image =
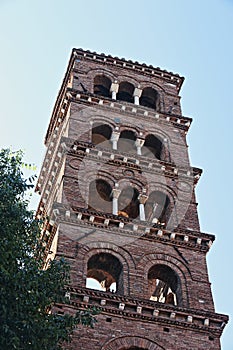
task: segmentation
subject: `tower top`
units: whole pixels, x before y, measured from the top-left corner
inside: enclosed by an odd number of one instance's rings
[[[147,74],[164,78],[168,82],[176,86],[178,91],[179,91],[184,81],[184,77],[181,77],[178,73],[169,72],[158,67],[154,67],[154,66],[143,63],[139,63],[138,61],[127,60],[124,58],[115,57],[111,55],[107,55],[103,53],[100,54],[95,52],[91,52],[90,50],[84,50],[80,48],[73,48],[71,55],[71,62],[73,57],[77,59],[82,59],[91,60],[100,63],[106,64],[115,65],[119,67],[131,69],[136,71],[141,74]]]
[[[177,74],[163,70],[158,67],[141,63],[123,58],[116,57],[102,53],[100,54],[79,48],[73,48],[70,57],[63,81],[57,97],[50,122],[45,139],[45,145],[47,143],[56,119],[57,115],[68,89],[73,88],[72,81],[72,75],[79,74],[80,72],[80,64],[82,67],[82,63],[93,68],[93,66],[98,67],[99,69],[111,71],[116,70],[121,74],[122,70],[127,71],[129,75],[144,77],[142,80],[158,82],[160,86],[163,86],[163,89],[172,94],[178,97],[184,78]],[[91,91],[86,90],[82,84],[82,81],[80,85],[84,93]],[[185,122],[191,123],[191,118],[186,118]],[[180,110],[178,114],[180,115]]]

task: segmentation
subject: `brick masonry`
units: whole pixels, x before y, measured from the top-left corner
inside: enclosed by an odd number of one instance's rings
[[[71,263],[71,305],[61,305],[56,307],[59,312],[74,312],[77,307],[85,308],[94,305],[101,307],[102,313],[97,316],[98,322],[94,329],[79,326],[74,333],[72,343],[65,349],[139,350],[143,349],[158,350],[220,349],[220,337],[225,324],[228,320],[227,316],[215,313],[205,256],[215,238],[200,231],[195,194],[195,188],[202,170],[190,166],[186,137],[191,122],[190,118],[182,116],[179,93],[183,80],[180,76],[163,70],[118,58],[74,49],[52,115],[45,140],[47,151],[36,189],[41,193],[41,201],[38,210],[38,216],[48,215],[50,219],[50,228],[51,236],[47,243],[48,259],[63,256]],[[112,202],[107,203],[104,212],[90,208],[90,183],[96,180],[106,181],[112,190],[118,184],[120,191],[129,186],[139,193],[149,197],[153,192],[160,191],[164,193],[169,203],[165,217],[165,224],[153,224],[148,218],[143,222],[138,218],[125,218],[111,214]],[[134,143],[127,151],[113,150],[110,140],[97,145],[92,142],[92,127],[97,124],[108,125],[113,132],[131,131],[136,138],[145,139],[149,135],[154,135],[161,141],[162,147],[160,159],[138,155]],[[103,75],[114,83],[129,82],[136,88],[143,89],[149,87],[157,91],[159,99],[156,109],[146,107],[94,94],[94,80],[97,75]],[[116,293],[100,292],[86,287],[86,281],[90,259],[96,257],[115,257],[111,264],[118,260],[121,270]],[[162,268],[157,277],[163,275],[163,271],[172,271],[173,277],[165,277],[166,283],[176,283],[176,306],[150,300],[149,283],[149,275],[155,266]],[[112,264],[112,274],[119,275]]]

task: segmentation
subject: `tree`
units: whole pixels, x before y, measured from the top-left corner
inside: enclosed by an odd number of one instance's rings
[[[22,152],[13,153],[9,150],[1,150],[0,155],[0,348],[6,350],[38,350],[59,350],[63,342],[69,341],[73,330],[78,323],[93,326],[95,318],[96,311],[79,311],[74,315],[68,314],[60,315],[48,312],[55,303],[68,302],[65,298],[65,287],[69,281],[69,265],[62,259],[53,261],[47,270],[43,270],[44,256],[44,250],[38,221],[34,217],[33,212],[29,211],[27,195],[28,190],[33,187],[33,176],[28,180],[24,179],[22,171]]]

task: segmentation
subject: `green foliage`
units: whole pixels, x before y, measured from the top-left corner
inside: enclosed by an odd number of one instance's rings
[[[95,310],[80,311],[75,315],[66,314],[60,315],[48,312],[55,303],[65,302],[64,292],[65,286],[69,281],[69,267],[63,259],[53,261],[49,269],[42,271],[43,261],[43,245],[40,239],[39,223],[34,218],[32,212],[28,210],[28,202],[26,194],[29,189],[33,187],[34,176],[25,181],[22,172],[22,152],[13,153],[9,150],[1,150],[0,155],[0,349],[7,350],[46,350],[60,350],[62,342],[70,340],[70,334],[78,323],[92,327],[96,320],[93,315],[96,314]]]

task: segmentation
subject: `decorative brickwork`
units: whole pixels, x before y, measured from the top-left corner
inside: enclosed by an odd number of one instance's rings
[[[195,188],[203,170],[190,166],[186,138],[192,119],[182,115],[179,93],[184,77],[151,66],[78,49],[73,49],[65,77],[58,95],[45,139],[47,150],[37,185],[41,198],[37,213],[38,217],[48,217],[43,234],[49,237],[47,241],[47,264],[56,257],[63,256],[71,263],[71,283],[69,287],[70,305],[56,305],[57,312],[75,312],[75,308],[87,308],[96,304],[102,310],[94,330],[79,326],[73,336],[73,342],[65,349],[132,350],[183,350],[220,349],[220,336],[229,317],[215,313],[206,262],[206,255],[214,240],[214,236],[200,231],[195,194]]]

